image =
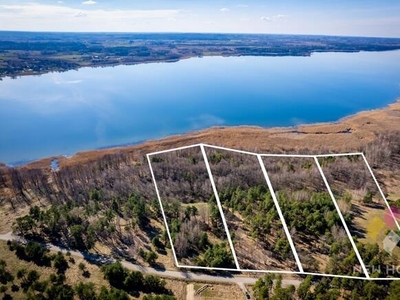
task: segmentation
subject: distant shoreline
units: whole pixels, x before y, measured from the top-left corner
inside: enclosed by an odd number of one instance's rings
[[[311,35],[238,34],[188,33],[73,33],[0,31],[0,78],[39,75],[54,72],[62,72],[87,67],[108,67],[120,65],[131,65],[160,62],[174,62],[193,57],[218,56],[226,57],[245,56],[263,56],[267,57],[290,56],[309,56],[313,53],[320,52],[335,52],[354,53],[362,51],[387,51],[400,49],[400,38],[354,37]]]

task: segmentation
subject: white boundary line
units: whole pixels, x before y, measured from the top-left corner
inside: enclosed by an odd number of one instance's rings
[[[327,154],[313,155],[316,157],[334,157],[345,156],[349,156],[362,155],[361,151],[360,153],[354,152],[356,153],[343,153],[331,154]]]
[[[304,271],[298,255],[285,220],[277,199],[276,195],[273,188],[269,177],[264,164],[260,155],[257,155],[258,160],[266,181],[268,186],[271,193],[272,198],[281,221],[286,235],[288,240],[294,257],[299,270],[302,274]]]
[[[400,278],[392,277],[394,278],[370,278],[367,280],[378,281],[400,281]]]
[[[329,157],[351,156],[357,155],[361,155],[363,153],[334,153],[330,154],[325,154],[313,155],[293,154],[257,154],[263,157],[285,157],[302,158]]]
[[[232,268],[228,268],[210,267],[193,266],[189,265],[182,265],[178,264],[177,267],[182,268],[192,269],[201,270],[207,270],[216,271],[214,270],[221,271],[226,271],[237,272],[241,272],[241,270]]]
[[[385,203],[391,214],[391,215],[397,226],[399,231],[400,231],[400,227],[396,218],[385,196],[371,168],[364,154],[363,153],[361,154],[368,169],[371,174],[374,181]]]
[[[328,274],[308,272],[302,272],[294,271],[294,272],[275,270],[258,270],[244,269],[236,270],[238,269],[221,268],[201,267],[197,266],[181,265],[177,265],[177,267],[181,268],[201,270],[208,270],[229,271],[249,273],[260,273],[267,274],[271,273],[275,274],[298,275],[307,275],[324,277],[343,278],[351,279],[370,280],[400,280],[400,278],[386,278],[382,279],[378,278],[370,278],[354,276],[346,275],[340,275]]]
[[[306,274],[303,272],[296,271],[278,270],[264,270],[246,269],[242,269],[239,271],[247,272],[264,273],[273,273],[278,274],[295,275],[299,275]]]
[[[174,247],[171,234],[170,233],[168,225],[166,216],[164,210],[159,192],[156,181],[154,173],[152,168],[149,154],[147,154],[148,163],[149,163],[150,170],[155,187],[156,192],[159,202],[165,225],[166,229],[169,239],[172,251],[174,257],[175,263],[178,267],[178,262]]]
[[[309,272],[285,272],[285,274],[292,275],[309,275],[313,276],[341,278],[354,279],[358,279],[367,280],[367,278],[366,277],[362,277],[346,275],[340,275],[328,274]],[[259,273],[283,273],[278,271],[273,271],[255,270],[240,270],[243,271]],[[398,278],[399,279],[400,281],[400,278]]]
[[[202,143],[198,143],[200,144],[195,144],[187,146],[178,147],[176,148],[158,151],[147,154],[148,155],[153,155],[176,151],[191,148],[198,147],[202,145],[205,147],[223,150],[233,152],[257,156],[259,155],[263,157],[269,156],[282,157],[302,157],[306,158],[323,157],[331,157],[346,156],[363,155],[363,152],[345,153],[318,154],[313,155],[311,154],[275,154],[261,153],[263,154],[248,151],[229,148]]]
[[[322,177],[329,194],[335,206],[337,212],[341,220],[346,232],[354,250],[358,260],[366,277],[366,278],[370,278],[369,274],[363,261],[357,248],[353,238],[349,230],[342,214],[335,198],[323,171],[317,157],[314,157],[315,162],[320,173]]]
[[[200,145],[200,146],[206,166],[209,177],[216,200],[218,208],[219,208],[220,215],[224,226],[227,237],[231,250],[234,260],[236,266],[239,271],[241,269],[240,268],[234,248],[225,218],[222,207],[213,177],[206,153],[203,144]]]
[[[201,146],[203,144],[193,144],[195,145],[184,146],[172,149],[165,150],[154,152],[147,154],[147,156],[150,156],[164,153],[176,151],[183,150],[190,148],[193,148]]]
[[[368,273],[361,257],[360,256],[352,238],[350,240],[356,252],[357,257],[360,262],[366,277],[360,277],[344,275],[339,275],[304,272],[293,243],[278,203],[262,159],[262,157],[297,157],[314,158],[322,176],[341,219],[344,223],[347,234],[352,237],[348,230],[347,225],[337,206],[337,203],[333,196],[332,192],[317,158],[322,157],[329,157],[348,156],[361,155],[363,158],[381,195],[385,202],[399,230],[400,227],[380,186],[363,152],[355,153],[339,153],[312,155],[288,154],[262,154],[216,146],[201,143],[197,144],[149,153],[146,155],[149,163],[150,170],[155,187],[161,210],[174,257],[175,263],[178,268],[198,269],[209,270],[234,271],[261,273],[274,273],[287,274],[308,275],[326,277],[333,277],[364,280],[375,281],[395,281],[400,280],[400,278],[371,278]],[[279,215],[285,225],[284,228],[297,263],[299,267],[300,272],[295,272],[275,270],[262,270],[240,269],[228,229],[225,218],[215,185],[207,157],[205,152],[204,147],[219,149],[239,153],[247,154],[257,156],[272,196]],[[235,262],[237,269],[193,266],[181,265],[178,262],[166,218],[161,199],[151,164],[150,156],[163,153],[186,149],[196,147],[200,147],[204,157],[209,174],[209,178],[213,187],[214,192],[227,235]]]
[[[369,278],[364,277],[360,277],[347,275],[343,275],[325,274],[309,272],[305,272],[299,275],[308,275],[317,276],[328,277],[339,278],[356,279],[368,280]]]
[[[215,145],[201,144],[204,146],[208,148],[211,148],[223,150],[233,152],[245,154],[256,156],[259,154],[251,152],[241,150],[226,148],[227,147],[213,146]]]
[[[264,157],[284,157],[301,158],[312,158],[316,156],[314,155],[308,155],[292,154],[294,155],[288,154],[259,154],[259,156]]]

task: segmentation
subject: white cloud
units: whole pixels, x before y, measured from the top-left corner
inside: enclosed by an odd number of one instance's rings
[[[178,17],[182,12],[176,9],[120,10],[116,9],[112,10],[98,9],[80,9],[58,4],[49,5],[36,3],[26,3],[28,4],[4,5],[0,5],[0,27],[3,30],[33,30],[44,31],[48,30],[59,31],[140,31],[156,31],[160,30],[160,24],[165,25],[165,21],[169,18],[177,18],[176,22],[168,22],[180,28],[185,26],[178,22]],[[135,23],[140,25],[138,26],[131,25]],[[150,20],[153,25],[149,25]]]
[[[221,8],[220,11],[224,13],[227,12],[231,11],[230,10],[229,8],[223,7],[225,8]]]
[[[278,15],[274,15],[270,17],[268,16],[263,16],[259,19],[266,22],[272,22],[280,20],[284,20],[288,18],[290,16],[282,14],[276,14]]]
[[[279,14],[272,16],[272,18],[277,19],[285,19],[289,17],[290,16],[282,14]]]
[[[74,17],[87,17],[87,14],[80,11],[75,14],[74,13]]]
[[[86,1],[82,2],[82,4],[87,5],[92,5],[97,3],[98,2],[91,0]]]
[[[113,8],[103,8],[101,0],[90,0],[98,3],[94,5],[73,5],[74,1],[64,1],[58,4],[58,0],[51,1],[27,0],[23,1],[11,0],[0,0],[0,29],[5,30],[59,31],[112,32],[225,32],[258,33],[327,34],[350,35],[385,36],[400,37],[400,20],[397,16],[368,18],[334,19],[333,16],[324,18],[317,13],[300,17],[285,10],[275,12],[266,10],[259,12],[244,8],[240,9],[236,4],[247,3],[243,0],[232,5],[224,4],[212,9],[192,11],[183,5],[182,9],[154,9],[152,5],[145,5],[142,9],[126,8],[116,4]],[[224,13],[219,10],[225,6],[229,8],[229,12]],[[78,4],[88,0],[79,0]],[[77,17],[82,15],[86,13],[86,17]],[[205,23],[212,21],[213,25]],[[227,17],[233,15],[231,19]],[[246,17],[251,19],[246,21]]]
[[[158,18],[166,18],[175,16],[181,11],[177,10],[158,9],[154,10],[106,10],[98,9],[94,10],[78,9],[64,6],[40,4],[36,3],[28,3],[30,4],[18,5],[0,5],[0,18],[10,18],[21,18],[44,17],[42,18],[58,16],[73,16],[86,14],[90,12],[94,19],[99,19],[104,18],[108,20],[115,20],[117,21],[123,18],[135,19]],[[55,18],[51,20],[57,21]]]
[[[3,19],[13,17],[17,19],[34,18],[40,17],[44,18],[50,16],[68,16],[72,15],[78,12],[78,10],[62,6],[56,5],[46,5],[34,3],[27,3],[29,4],[13,5],[0,5],[0,17]]]
[[[58,4],[63,4],[65,2],[63,1],[57,1]]]

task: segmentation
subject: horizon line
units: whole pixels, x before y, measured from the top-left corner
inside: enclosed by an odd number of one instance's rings
[[[319,37],[317,36],[328,37],[342,37],[365,38],[390,39],[400,39],[400,36],[379,36],[357,35],[332,34],[328,34],[302,33],[267,33],[245,32],[212,32],[190,31],[130,31],[72,31],[62,30],[58,31],[44,30],[6,30],[0,29],[0,33],[4,32],[33,33],[41,33],[62,34],[66,33],[71,34],[161,34],[184,34],[225,35],[265,35],[288,36],[312,36]]]

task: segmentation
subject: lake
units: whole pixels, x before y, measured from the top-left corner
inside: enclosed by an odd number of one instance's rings
[[[173,63],[160,63],[100,68],[87,68],[60,73],[52,73],[39,76],[27,76],[14,79],[6,78],[0,81],[0,161],[10,164],[16,164],[53,155],[70,155],[78,151],[132,143],[205,128],[212,126],[255,125],[267,127],[295,125],[305,123],[334,121],[359,111],[383,107],[400,97],[400,51],[384,52],[336,53],[316,53],[309,57],[214,57],[194,58]]]

